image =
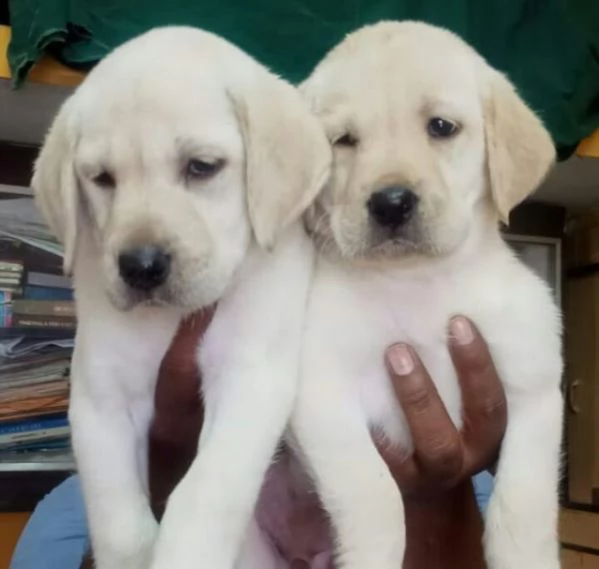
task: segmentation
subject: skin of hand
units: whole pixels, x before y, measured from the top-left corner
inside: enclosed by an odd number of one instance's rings
[[[403,410],[414,441],[414,452],[408,455],[391,448],[375,436],[375,442],[404,496],[406,512],[407,546],[403,569],[484,569],[482,546],[482,521],[476,502],[470,477],[495,463],[506,425],[507,413],[505,395],[487,346],[473,324],[463,317],[457,315],[449,324],[449,349],[458,377],[463,398],[462,429],[458,431],[450,419],[430,377],[415,351],[404,343],[392,346],[385,352],[385,360],[396,395]],[[213,310],[204,310],[183,322],[161,366],[155,396],[155,416],[151,429],[149,447],[149,476],[152,507],[160,520],[170,493],[185,473],[195,455],[203,416],[200,394],[200,380],[195,359],[198,344],[212,317]],[[313,515],[322,519],[324,515],[316,501],[311,507],[305,505],[300,517]]]
[[[495,464],[507,422],[507,407],[505,394],[487,346],[474,325],[465,318],[459,316],[450,320],[449,349],[460,385],[463,404],[462,415],[463,425],[460,431],[453,425],[428,373],[413,349],[405,345],[392,346],[386,352],[386,363],[395,392],[405,414],[414,443],[414,452],[406,456],[389,447],[381,440],[376,441],[379,451],[389,466],[404,496],[406,512],[407,546],[403,569],[414,569],[424,566],[431,569],[481,569],[485,567],[482,548],[482,520],[475,498],[470,477]]]

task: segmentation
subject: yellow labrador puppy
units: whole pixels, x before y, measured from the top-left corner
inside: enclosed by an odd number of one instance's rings
[[[77,467],[81,476],[97,569],[231,569],[245,540],[239,568],[260,569],[274,568],[275,558],[250,521],[262,479],[290,415],[295,395],[302,321],[312,262],[310,244],[298,220],[329,175],[330,147],[320,124],[296,90],[223,39],[197,29],[176,27],[154,30],[123,45],[101,62],[60,110],[37,161],[33,183],[39,205],[65,249],[65,269],[73,271],[79,325],[73,362],[70,416]],[[171,497],[153,555],[158,528],[147,499],[147,438],[157,370],[181,319],[193,311],[221,300],[198,356],[203,369],[206,416],[197,460]]]
[[[397,486],[371,440],[371,429],[383,431],[391,444],[409,450],[412,442],[380,355],[390,343],[401,341],[414,345],[428,368],[456,426],[461,424],[459,388],[446,346],[447,322],[457,313],[471,317],[487,339],[506,390],[509,407],[509,423],[501,451],[493,496],[487,512],[485,546],[489,569],[558,569],[557,531],[559,458],[562,421],[560,319],[549,287],[517,260],[500,235],[498,222],[539,185],[555,159],[550,135],[503,75],[491,67],[472,48],[448,31],[416,22],[387,22],[357,30],[329,53],[303,85],[303,92],[324,124],[334,150],[333,176],[308,217],[308,225],[320,251],[307,313],[302,380],[292,424],[293,434],[336,530],[338,541],[338,566],[344,569],[398,569],[405,550],[404,508]],[[409,350],[401,347],[392,352],[396,366],[408,373],[413,364]],[[457,341],[468,342],[469,330],[465,325]]]

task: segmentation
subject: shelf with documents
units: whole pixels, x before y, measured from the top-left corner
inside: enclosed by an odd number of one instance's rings
[[[67,413],[70,385],[70,363],[74,342],[76,322],[72,287],[70,281],[62,273],[62,251],[36,209],[30,189],[0,185],[0,472],[71,471],[74,467],[70,445],[70,429]]]
[[[30,455],[18,457],[4,458],[0,457],[0,472],[32,472],[71,471],[75,471],[75,462],[71,451],[67,450],[50,456],[44,453],[31,453]]]

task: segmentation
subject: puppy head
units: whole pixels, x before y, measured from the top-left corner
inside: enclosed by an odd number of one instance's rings
[[[503,75],[491,68],[475,51],[451,32],[417,22],[386,22],[357,30],[329,53],[300,89],[324,124],[335,153],[332,179],[307,216],[308,226],[323,248],[329,248],[347,258],[406,258],[440,256],[454,252],[479,226],[506,219],[511,209],[537,188],[552,164],[555,152],[550,136]]]
[[[247,55],[215,35],[191,28],[177,27],[157,29],[123,45],[101,62],[59,112],[38,158],[32,183],[42,212],[65,248],[65,270],[80,262],[81,238],[92,244],[97,273],[114,305],[123,311],[141,303],[174,305],[187,313],[220,299],[253,240],[261,247],[270,248],[287,225],[299,218],[327,178],[332,153],[321,126],[294,88],[274,76]]]

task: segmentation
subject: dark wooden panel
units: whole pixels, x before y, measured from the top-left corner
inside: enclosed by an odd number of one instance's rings
[[[510,216],[510,227],[505,229],[506,233],[543,237],[559,238],[563,237],[566,219],[566,208],[558,205],[539,203],[541,202],[525,202],[513,210]]]
[[[38,502],[50,491],[73,473],[66,471],[56,471],[38,472],[33,471],[31,472],[0,472],[0,512],[13,512],[32,511]]]
[[[14,185],[19,186],[29,186],[34,161],[38,153],[38,147],[32,146],[21,145],[4,141],[0,141],[0,184]]]

